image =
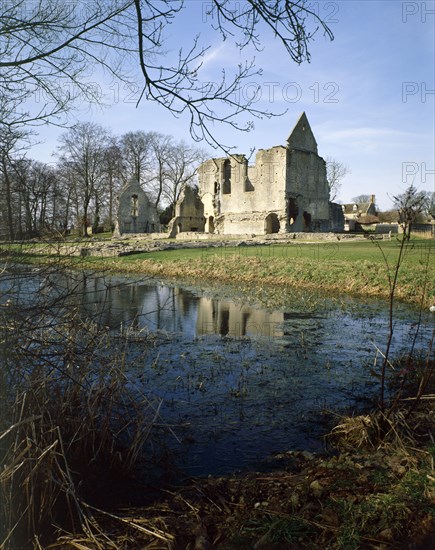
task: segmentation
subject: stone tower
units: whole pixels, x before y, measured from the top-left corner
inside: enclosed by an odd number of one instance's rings
[[[267,149],[258,149],[254,164],[250,165],[245,155],[235,154],[227,158],[213,158],[203,163],[198,169],[199,185],[198,198],[202,201],[203,208],[194,207],[195,215],[205,218],[205,232],[232,235],[252,234],[259,235],[278,233],[340,231],[344,226],[342,211],[330,203],[325,160],[319,156],[317,144],[306,114],[302,112],[288,138],[285,146],[280,145]]]

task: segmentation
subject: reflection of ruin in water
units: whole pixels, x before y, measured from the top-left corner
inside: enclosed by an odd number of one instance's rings
[[[88,312],[91,310],[95,319],[99,322],[114,329],[122,325],[137,330],[146,328],[152,331],[159,330],[174,332],[181,332],[192,337],[216,334],[238,338],[246,336],[259,337],[277,337],[283,335],[282,324],[284,320],[284,313],[279,311],[270,311],[222,299],[199,296],[188,290],[156,283],[149,284],[138,282],[116,285],[107,285],[103,278],[93,278],[84,283],[86,290],[83,294],[83,304]]]
[[[159,413],[165,425],[173,426],[179,440],[167,435],[164,428],[159,433],[165,446],[173,452],[177,466],[192,475],[225,474],[246,466],[254,467],[273,452],[294,449],[321,450],[325,426],[321,422],[320,410],[359,412],[377,392],[377,382],[370,373],[375,353],[373,343],[385,343],[388,329],[388,308],[376,301],[349,300],[349,307],[340,308],[334,301],[316,299],[314,305],[306,292],[282,293],[283,311],[270,311],[243,303],[241,294],[236,302],[228,298],[229,288],[214,289],[207,294],[202,290],[174,288],[152,280],[136,280],[125,277],[101,277],[87,276],[74,272],[39,276],[37,272],[15,289],[16,294],[21,293],[21,303],[29,303],[41,291],[56,299],[56,293],[65,290],[70,296],[74,311],[112,328],[115,334],[122,328],[131,327],[136,332],[160,329],[169,332],[149,339],[127,339],[125,349],[126,380],[139,391],[162,402]],[[392,354],[408,349],[414,338],[419,312],[398,302]],[[423,312],[415,349],[427,350],[432,336],[432,314]],[[110,360],[119,350],[119,339],[108,340],[107,356]],[[219,291],[225,294],[225,298],[216,297]],[[4,297],[18,299],[9,292]]]
[[[248,305],[241,305],[233,302],[211,298],[201,297],[198,301],[198,315],[196,328],[198,335],[216,334],[238,338],[247,336],[272,338],[283,335],[282,326],[284,319],[284,313],[279,311],[268,311],[264,309],[254,308]]]

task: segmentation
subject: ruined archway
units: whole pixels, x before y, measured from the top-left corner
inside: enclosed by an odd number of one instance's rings
[[[266,216],[265,221],[265,234],[279,233],[280,227],[280,223],[278,217],[276,213],[271,213]]]
[[[303,213],[303,229],[308,232],[311,231],[311,223],[312,219],[311,214],[305,211]]]
[[[291,197],[287,199],[287,220],[289,225],[293,225],[295,223],[298,216],[299,211],[297,202],[298,201],[294,198]]]

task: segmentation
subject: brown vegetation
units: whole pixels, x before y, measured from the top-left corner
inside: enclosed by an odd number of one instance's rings
[[[202,549],[217,548],[222,550],[265,549],[371,549],[410,548],[427,550],[434,532],[435,494],[434,446],[424,449],[424,444],[431,443],[430,436],[434,420],[434,401],[429,401],[409,423],[404,409],[389,420],[389,430],[382,438],[378,437],[383,419],[379,417],[356,417],[343,419],[329,436],[341,453],[318,456],[305,452],[290,452],[275,456],[273,460],[280,462],[280,467],[270,472],[253,472],[222,478],[194,479],[181,487],[162,490],[159,496],[143,507],[119,509],[110,513],[93,510],[101,525],[114,536],[118,548]],[[87,537],[63,537],[54,548],[63,545],[77,548],[79,544],[92,548]],[[147,529],[156,530],[159,536],[147,533]]]

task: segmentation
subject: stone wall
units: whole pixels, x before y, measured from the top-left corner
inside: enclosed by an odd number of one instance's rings
[[[169,236],[173,237],[182,232],[204,232],[205,226],[204,205],[194,189],[189,187],[185,187],[181,194],[179,199],[176,204],[175,209],[175,215],[169,225]]]
[[[199,196],[204,206],[203,215],[205,220],[204,227],[206,232],[230,235],[243,233],[260,235],[280,233],[343,230],[344,224],[343,216],[329,203],[329,188],[326,176],[326,164],[323,158],[318,155],[317,144],[304,112],[297,122],[288,139],[286,146],[276,146],[266,150],[261,149],[256,153],[255,164],[249,165],[245,155],[234,155],[230,157],[210,159],[202,164],[199,169]]]
[[[132,179],[122,188],[118,197],[117,215],[116,218],[114,236],[119,236],[124,234],[153,233],[160,230],[160,225],[158,215],[156,210],[137,180]]]

